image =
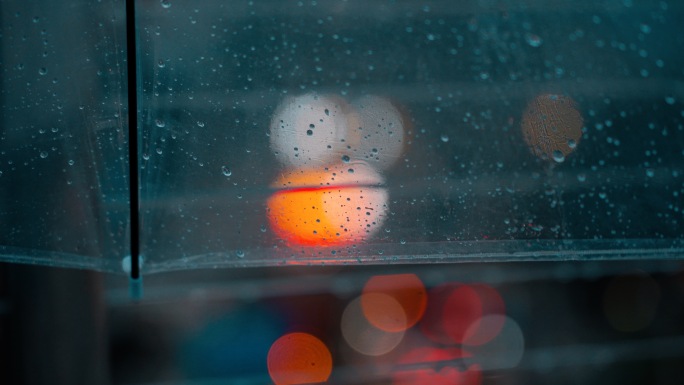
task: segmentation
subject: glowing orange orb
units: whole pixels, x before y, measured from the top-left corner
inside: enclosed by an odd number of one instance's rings
[[[361,301],[364,314],[370,323],[384,331],[395,332],[405,330],[415,325],[422,317],[427,305],[427,292],[421,280],[414,274],[396,274],[392,275],[380,275],[370,278],[364,287]],[[399,309],[403,314],[399,315],[394,313],[392,304],[382,300],[385,296],[371,295],[375,293],[384,294],[392,298],[400,305]]]
[[[543,94],[538,96],[528,104],[522,119],[522,130],[526,143],[534,154],[544,160],[551,160],[557,163],[562,163],[569,154],[574,151],[582,137],[583,118],[575,101],[571,98],[563,95],[549,94]]]
[[[280,238],[292,245],[315,246],[333,246],[346,245],[366,240],[380,228],[386,215],[388,195],[386,189],[381,187],[383,179],[375,170],[363,162],[351,162],[329,167],[319,170],[298,170],[285,173],[274,183],[274,187],[283,189],[273,194],[267,201],[268,218],[272,229]]]
[[[275,385],[304,384],[326,382],[332,371],[332,355],[324,343],[314,336],[306,333],[291,333],[283,336],[274,342],[268,353],[267,362],[269,374]]]

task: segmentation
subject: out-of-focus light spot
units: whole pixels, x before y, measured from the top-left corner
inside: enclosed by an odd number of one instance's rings
[[[567,96],[554,94],[543,94],[538,96],[528,104],[522,118],[522,131],[526,142],[532,152],[538,157],[544,160],[550,160],[561,164],[570,153],[576,149],[582,137],[583,118],[574,100]]]
[[[272,118],[270,128],[270,141],[271,147],[279,161],[286,166],[300,168],[315,168],[332,162],[340,157],[340,153],[346,148],[347,126],[347,114],[349,107],[345,101],[336,97],[319,95],[314,93],[299,96],[286,98],[277,109]]]
[[[480,300],[482,307],[482,316],[468,326],[468,328],[463,335],[463,344],[473,346],[483,345],[491,341],[502,329],[504,325],[505,304],[498,292],[493,288],[484,284],[475,284],[470,286],[477,294]],[[450,300],[458,300],[458,296],[454,297],[452,293]],[[449,301],[446,305],[449,306]]]
[[[332,356],[325,344],[313,335],[298,332],[284,335],[274,342],[268,353],[267,364],[269,374],[275,385],[303,384],[326,382],[332,371]]]
[[[398,367],[393,376],[393,385],[412,385],[419,384],[442,385],[479,385],[482,381],[482,375],[479,364],[467,363],[471,354],[456,348],[441,349],[430,347],[421,347],[412,350],[400,358]]]
[[[388,100],[381,97],[369,95],[357,99],[350,105],[341,98],[310,93],[303,95],[284,99],[275,111],[270,124],[270,146],[280,163],[291,168],[318,168],[342,159],[346,162],[357,160],[366,161],[378,170],[384,170],[395,164],[402,154],[405,146],[405,115],[401,112]]]
[[[525,344],[522,332],[517,322],[511,318],[503,315],[490,315],[483,317],[482,322],[488,324],[493,324],[502,325],[498,334],[490,341],[483,345],[472,348],[472,352],[477,362],[483,370],[497,370],[514,368],[519,364],[523,357]]]
[[[390,332],[378,328],[369,322],[364,315],[361,303],[361,297],[357,297],[347,305],[343,313],[341,321],[341,331],[344,338],[348,345],[356,351],[362,354],[370,356],[377,356],[389,353],[401,342],[404,336],[404,331]],[[392,314],[395,319],[391,322],[395,324],[406,324],[406,318],[403,314],[403,308],[394,298],[388,295],[376,293],[370,293],[369,296],[376,297],[371,299],[372,302],[383,303],[383,307]]]
[[[454,283],[449,283],[432,288],[429,293],[429,300],[424,319],[421,325],[421,329],[426,336],[436,342],[444,344],[459,344],[475,346],[487,343],[500,331],[502,326],[502,322],[489,322],[495,319],[483,322],[483,317],[490,315],[504,315],[506,306],[496,290],[488,286],[480,284],[474,285],[469,285]]]
[[[397,162],[403,153],[405,142],[405,129],[402,115],[396,107],[387,99],[372,95],[368,95],[352,101],[348,120],[350,145],[356,158],[367,161],[372,165],[380,169],[387,169]]]
[[[612,327],[619,331],[628,332],[633,332],[646,328],[651,322],[655,315],[660,297],[660,291],[657,283],[648,275],[644,273],[637,273],[630,275],[625,275],[614,277],[609,283],[605,290],[603,297],[603,308],[605,316]]]
[[[285,188],[274,193],[267,201],[269,223],[274,232],[280,237],[292,245],[317,246],[331,246],[348,245],[366,240],[380,228],[386,216],[388,196],[386,189],[382,187],[383,179],[374,169],[361,161],[329,167],[321,170],[298,170],[284,173],[274,184],[275,188]]]
[[[364,315],[371,324],[385,331],[394,332],[405,330],[413,326],[423,317],[427,304],[427,292],[421,280],[414,274],[397,274],[393,275],[380,275],[372,277],[364,286],[361,302]],[[401,314],[396,314],[392,310],[397,302],[401,308]],[[389,304],[383,300],[388,296],[394,299]],[[385,296],[372,296],[373,292],[383,294]]]

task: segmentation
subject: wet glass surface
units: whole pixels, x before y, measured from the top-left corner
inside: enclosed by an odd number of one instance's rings
[[[681,38],[678,33],[682,7],[678,3],[637,1],[492,3],[398,2],[387,4],[301,2],[295,4],[140,2],[137,13],[140,120],[141,245],[146,273],[201,267],[331,263],[538,259],[668,258],[682,256],[683,134]],[[128,240],[127,179],[124,20],[122,6],[74,4],[70,9],[3,4],[3,45],[2,230],[2,258],[124,272]],[[75,22],[69,33],[54,34],[63,19]]]
[[[125,80],[125,31],[122,23],[124,14],[123,3],[72,1],[67,4],[46,2],[4,2],[0,5],[2,40],[0,47],[0,91],[0,260],[114,271],[120,271],[121,257],[128,253],[128,177]]]
[[[142,3],[139,20],[142,62],[143,251],[150,270],[216,266],[483,259],[554,258],[622,258],[638,250],[639,257],[681,255],[684,122],[681,91],[683,40],[678,35],[682,7],[674,2],[581,2],[467,3],[403,1],[385,5],[354,2],[330,3],[259,3]]]

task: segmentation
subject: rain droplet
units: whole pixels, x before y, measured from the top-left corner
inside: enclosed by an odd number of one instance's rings
[[[161,6],[166,9],[167,9],[171,7],[171,2],[167,0],[161,0]]]
[[[666,103],[670,105],[674,105],[676,101],[674,97],[669,96],[665,98]]]
[[[586,180],[586,174],[582,173],[581,173],[577,175],[577,180],[580,182],[585,182]]]
[[[155,125],[160,128],[166,127],[165,126],[165,122],[163,120],[157,119],[155,121]]]
[[[40,157],[40,158],[44,159],[48,157],[48,153],[45,151],[43,151],[39,153]]]
[[[71,167],[72,166],[75,164],[75,161],[73,160],[69,160],[68,163]]]
[[[222,174],[227,177],[230,177],[232,175],[232,171],[226,166],[222,166]]]
[[[310,129],[306,131],[306,133],[308,136],[312,136],[313,135],[313,131]]]
[[[569,139],[567,143],[569,148],[571,149],[575,149],[577,145],[577,142],[573,139]]]
[[[441,141],[445,143],[449,141],[449,136],[445,134],[442,134],[441,137]]]
[[[655,171],[654,170],[649,168],[650,169],[646,169],[646,176],[650,178],[654,177],[655,173]]]
[[[43,76],[47,74],[48,72],[48,71],[45,67],[41,67],[38,72],[39,74],[39,75]]]
[[[565,158],[565,156],[562,151],[558,150],[554,150],[552,154],[552,157],[555,162],[560,163],[564,162]]]
[[[205,127],[205,123],[201,121],[197,121],[196,123],[198,127]]]
[[[326,116],[329,116],[330,114],[329,110],[327,109],[324,110]]]
[[[158,62],[158,66],[159,68],[163,68],[165,67],[165,63],[164,61],[160,59]]]
[[[536,48],[542,45],[543,41],[540,36],[537,35],[532,33],[526,33],[525,38],[526,43],[529,45]]]
[[[237,250],[236,253],[237,257],[240,258],[244,258],[245,256],[245,252],[242,250]]]
[[[341,159],[342,159],[342,161],[346,163],[350,162],[350,157],[347,155],[343,155]]]

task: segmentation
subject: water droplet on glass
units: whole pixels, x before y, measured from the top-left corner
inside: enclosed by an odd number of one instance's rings
[[[205,123],[201,121],[197,121],[196,123],[198,127],[205,127]]]
[[[232,175],[232,171],[226,166],[222,166],[222,174],[227,177],[230,177]]]
[[[165,122],[163,120],[157,119],[155,121],[155,125],[160,128],[166,127],[165,126]]]
[[[260,231],[263,233],[265,233],[267,231],[267,227],[265,225],[261,225],[260,227]]]
[[[310,129],[306,131],[306,133],[308,136],[312,136],[313,135],[313,131]]]
[[[330,114],[329,110],[327,109],[325,109],[324,112],[326,116],[329,116]]]
[[[351,168],[347,170],[349,172],[347,173],[353,174],[355,172],[354,169]]]
[[[46,151],[42,151],[42,153],[41,151],[39,155],[40,157],[40,158],[44,159],[48,157],[48,153]]]
[[[673,97],[669,96],[665,98],[666,103],[670,105],[674,105],[676,101],[677,100]]]
[[[552,154],[552,157],[555,162],[560,163],[564,162],[565,158],[565,156],[562,151],[558,150],[554,150]]]
[[[347,155],[343,155],[341,159],[342,159],[342,161],[346,163],[350,162],[350,157]]]
[[[161,6],[166,9],[170,8],[171,6],[171,2],[168,0],[161,0]]]
[[[567,143],[569,148],[572,149],[576,148],[577,144],[577,142],[573,139],[569,139]]]
[[[32,19],[33,23],[38,23],[40,22],[40,18],[36,16],[37,17],[35,17]]]
[[[581,173],[577,175],[577,180],[580,182],[585,182],[586,180],[586,174],[582,173]]]
[[[71,166],[73,166],[75,163],[75,161],[73,160],[68,160],[68,164]]]
[[[543,41],[538,35],[531,33],[526,33],[525,38],[526,43],[529,45],[536,48],[542,45]]]
[[[654,170],[649,168],[650,169],[646,169],[646,176],[650,178],[654,177],[655,173],[655,171]]]
[[[48,72],[48,71],[45,67],[41,67],[38,72],[39,74],[39,75],[43,76],[47,74]]]
[[[449,136],[444,134],[442,134],[441,137],[441,141],[445,143],[449,141]]]
[[[160,59],[158,62],[158,66],[159,68],[163,68],[165,67],[165,63],[164,61]]]
[[[243,250],[237,250],[236,253],[237,257],[240,258],[244,258],[245,254]]]

